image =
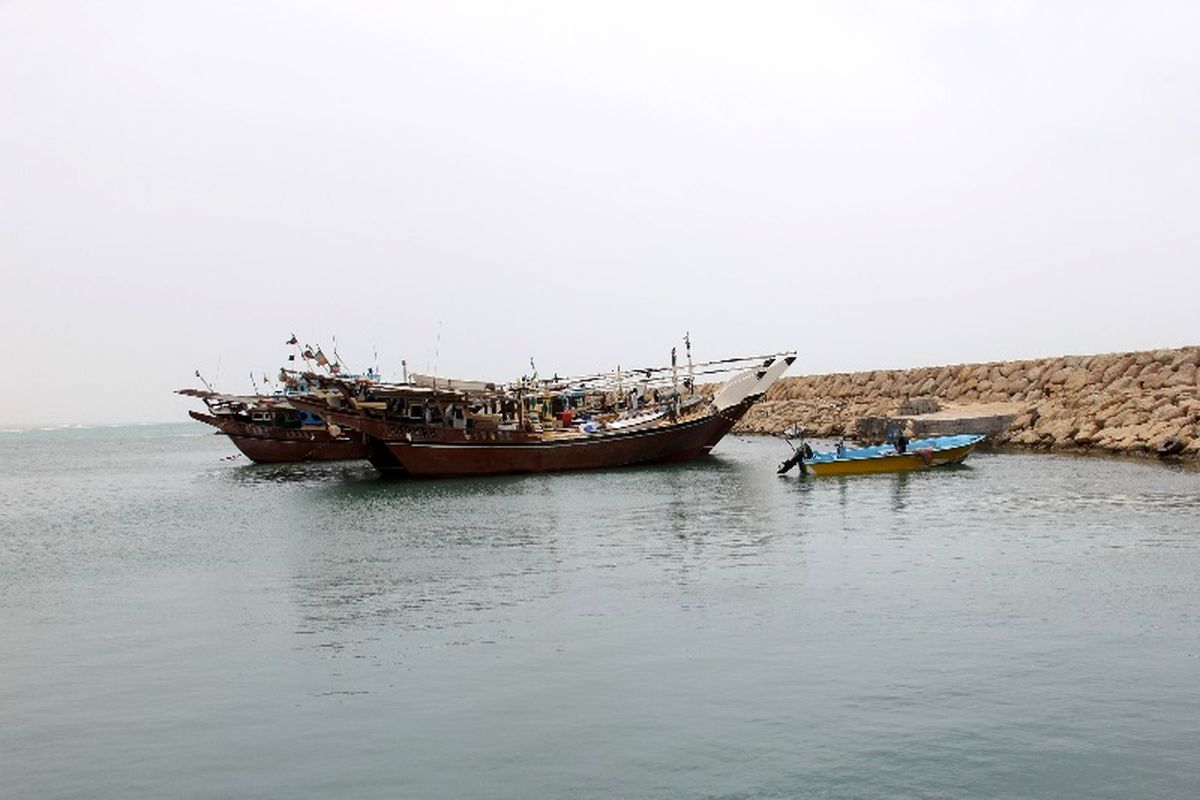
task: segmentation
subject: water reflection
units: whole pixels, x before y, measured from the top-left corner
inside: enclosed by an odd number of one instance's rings
[[[297,531],[303,538],[305,560],[293,579],[304,630],[319,631],[339,643],[362,633],[362,629],[379,626],[415,634],[455,629],[455,639],[477,641],[483,634],[473,637],[460,630],[480,625],[499,626],[522,605],[545,598],[559,589],[560,538],[570,527],[571,493],[541,475],[459,480],[364,481],[329,484],[308,493],[297,511]]]
[[[307,483],[335,485],[360,482],[373,478],[378,474],[368,463],[359,461],[337,461],[333,462],[304,462],[285,464],[242,464],[230,469],[224,468],[210,472],[219,479],[234,484],[248,485],[267,484],[300,484]]]
[[[891,488],[891,508],[894,513],[899,514],[903,513],[906,509],[909,495],[909,483],[910,477],[909,473],[904,472],[889,476],[893,478]]]
[[[681,469],[672,469],[663,474],[661,482],[664,487],[667,498],[665,513],[666,523],[673,539],[686,543],[693,528],[691,510],[688,498],[685,493],[690,477]]]
[[[320,488],[321,496],[331,501],[354,502],[363,498],[387,498],[412,500],[423,499],[438,501],[450,501],[463,498],[491,497],[500,498],[545,493],[544,487],[539,485],[537,476],[500,476],[485,478],[432,479],[388,479],[380,476],[372,469],[363,480],[352,482],[333,482]]]
[[[542,606],[549,598],[578,592],[579,582],[601,584],[635,565],[665,571],[675,585],[685,589],[705,573],[693,574],[697,566],[739,562],[768,552],[779,533],[792,527],[793,510],[779,508],[773,474],[741,460],[714,457],[689,463],[618,470],[462,480],[380,481],[336,481],[313,488],[290,511],[305,560],[292,579],[301,616],[298,630],[323,633],[321,644],[352,641],[377,624],[419,636],[453,629],[456,640],[481,641],[468,630],[508,626],[528,608]]]

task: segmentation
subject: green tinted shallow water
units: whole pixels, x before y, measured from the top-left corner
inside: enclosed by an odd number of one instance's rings
[[[808,481],[773,474],[786,449],[780,442],[727,439],[711,459],[675,467],[473,481],[387,483],[358,466],[247,467],[223,439],[185,425],[0,434],[0,794],[6,797],[723,798],[780,797],[1181,798],[1200,793],[1200,474],[1152,463],[980,453],[954,472]]]

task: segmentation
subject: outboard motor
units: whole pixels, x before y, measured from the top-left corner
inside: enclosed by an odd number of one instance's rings
[[[806,442],[802,442],[800,448],[794,448],[793,456],[781,463],[776,474],[784,474],[790,470],[793,466],[799,465],[801,474],[807,474],[807,468],[803,462],[803,459],[812,457],[813,452]]]

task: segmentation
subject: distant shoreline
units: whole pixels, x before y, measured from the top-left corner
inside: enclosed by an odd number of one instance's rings
[[[141,428],[182,425],[187,425],[191,424],[189,420],[180,420],[149,422],[95,423],[87,423],[37,424],[0,426],[0,433],[59,432],[77,430],[91,430],[129,428]]]

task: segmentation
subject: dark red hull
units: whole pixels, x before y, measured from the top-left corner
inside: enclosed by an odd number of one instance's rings
[[[475,435],[462,431],[390,424],[350,415],[332,417],[339,424],[356,425],[371,439],[367,458],[384,474],[405,474],[416,477],[457,477],[583,470],[690,460],[705,455],[719,442],[757,399],[757,395],[725,411],[632,430],[581,437],[535,437],[518,433]]]
[[[324,429],[289,429],[230,420],[195,411],[188,411],[192,418],[213,426],[229,437],[236,447],[251,460],[257,463],[290,463],[294,462],[362,459],[367,457],[367,446],[362,435],[356,432],[336,437]]]

